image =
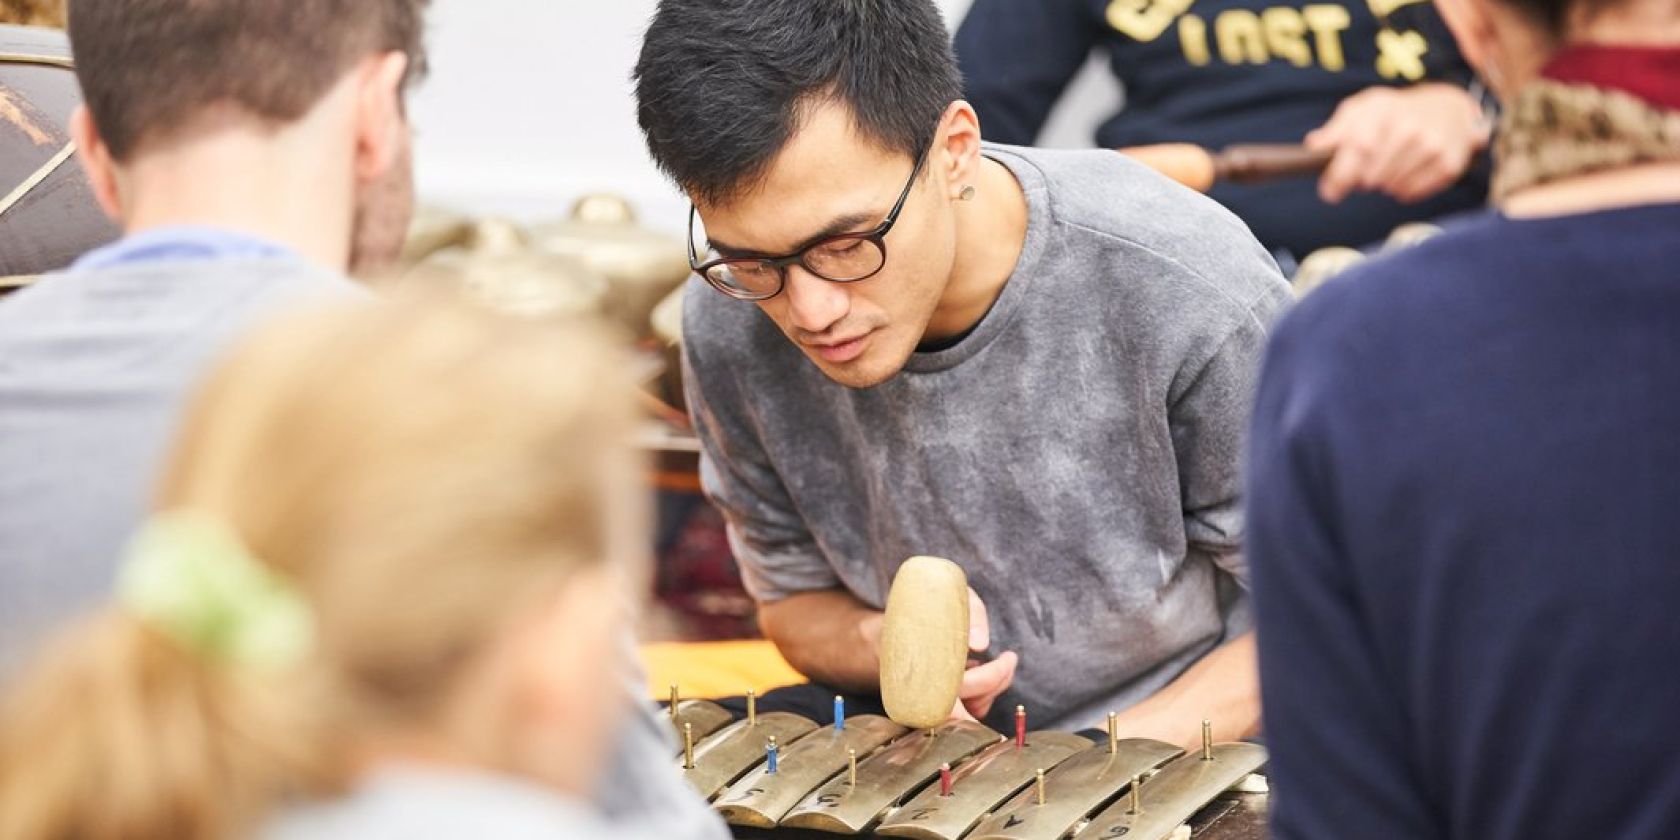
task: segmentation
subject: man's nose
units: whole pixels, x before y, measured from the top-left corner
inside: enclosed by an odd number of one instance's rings
[[[784,293],[788,299],[789,313],[793,326],[805,332],[821,334],[844,318],[849,312],[850,294],[843,284],[825,280],[811,273],[801,265],[788,266]]]

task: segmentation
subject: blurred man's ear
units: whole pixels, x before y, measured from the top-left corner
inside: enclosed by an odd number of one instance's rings
[[[89,110],[85,105],[79,105],[72,114],[69,125],[70,136],[77,148],[77,156],[96,198],[105,214],[120,224],[122,209],[114,163],[107,146],[100,135]]]
[[[1491,22],[1480,5],[1479,0],[1435,0],[1436,7],[1451,31],[1462,55],[1474,69],[1486,76],[1490,45],[1493,41],[1494,35]]]
[[[370,61],[363,67],[356,98],[356,142],[354,172],[358,182],[369,183],[379,181],[392,166],[401,161],[409,129],[403,106],[403,94],[409,59],[402,52],[390,52]]]

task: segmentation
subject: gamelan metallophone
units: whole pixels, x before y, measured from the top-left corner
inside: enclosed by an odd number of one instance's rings
[[[669,717],[684,747],[675,760],[690,783],[722,814],[740,838],[816,838],[835,834],[928,840],[1179,840],[1254,840],[1265,837],[1265,748],[1249,743],[1212,743],[1205,726],[1203,748],[1192,752],[1158,741],[1117,737],[1112,726],[1105,740],[1056,731],[1020,732],[1013,739],[975,722],[953,721],[931,730],[911,730],[878,715],[858,715],[829,726],[789,712],[749,713],[743,721],[710,700],[684,700],[671,707]]]

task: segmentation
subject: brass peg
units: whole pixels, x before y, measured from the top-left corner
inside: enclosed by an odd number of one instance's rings
[[[746,693],[747,701],[747,719],[749,727],[756,727],[757,722],[756,709],[756,692],[750,688]]]
[[[1107,718],[1108,748],[1108,753],[1112,755],[1118,753],[1118,729],[1117,714],[1113,712],[1109,712]]]
[[[680,698],[678,684],[671,684],[670,689],[670,696],[668,712],[673,722],[677,721],[678,715],[678,706]]]
[[[693,756],[694,748],[693,726],[691,722],[684,722],[684,770],[691,770],[695,768]]]
[[[1036,770],[1035,777],[1036,799],[1038,805],[1042,806],[1046,804],[1047,795],[1046,790],[1045,771],[1041,768]]]
[[[1211,723],[1209,720],[1202,721],[1202,761],[1214,761]]]
[[[1141,801],[1141,786],[1143,782],[1143,775],[1134,775],[1130,787],[1130,806],[1127,813],[1135,815],[1142,812]]]
[[[855,788],[857,784],[857,755],[855,749],[848,749],[848,764],[847,785]]]

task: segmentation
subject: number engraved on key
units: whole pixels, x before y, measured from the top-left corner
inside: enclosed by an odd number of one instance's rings
[[[764,789],[754,787],[746,790],[731,797],[731,801],[744,801],[765,793]]]

